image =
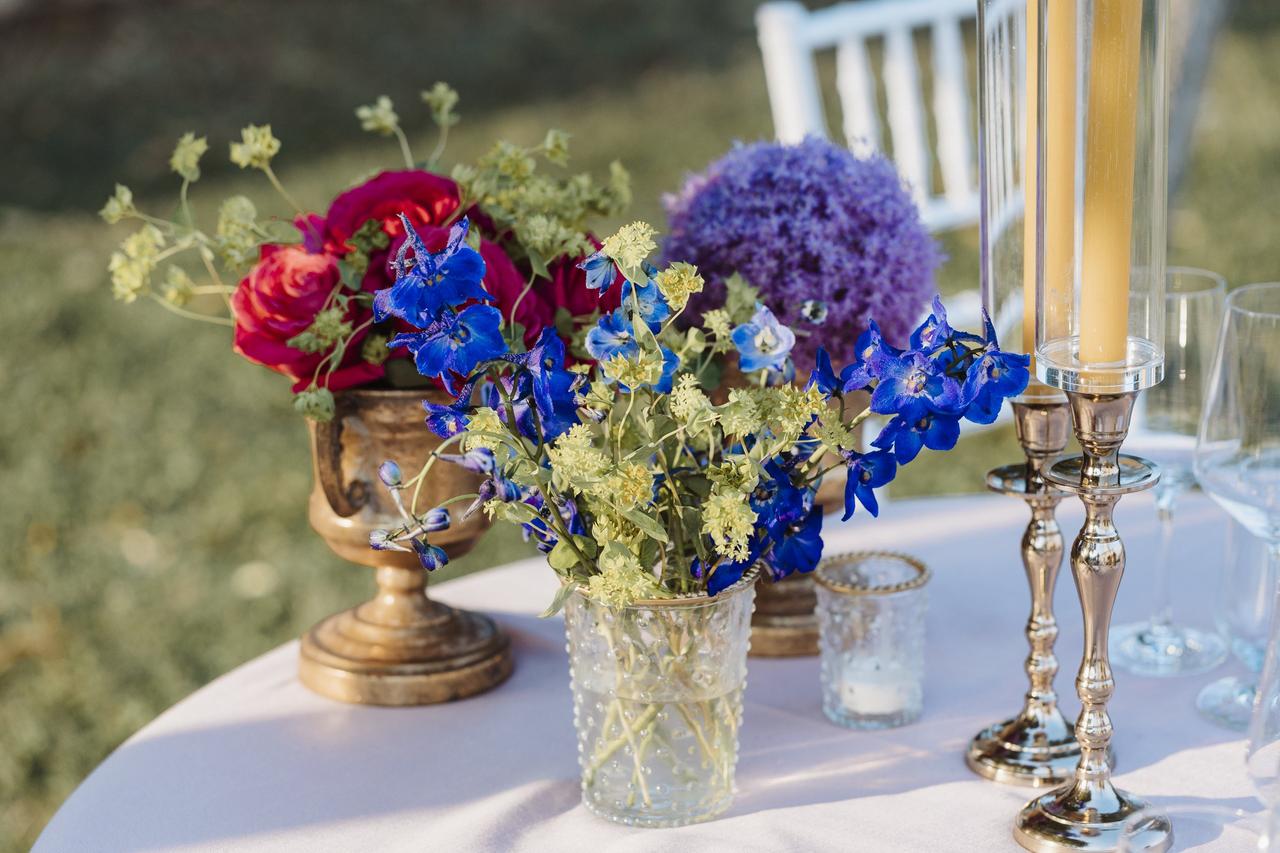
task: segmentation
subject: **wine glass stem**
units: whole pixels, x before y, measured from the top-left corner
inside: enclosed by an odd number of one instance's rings
[[[1170,594],[1170,570],[1176,501],[1176,494],[1171,487],[1167,493],[1157,497],[1157,513],[1160,531],[1160,538],[1153,597],[1154,597],[1151,624],[1153,630],[1158,633],[1166,633],[1171,630],[1172,618],[1172,608]]]

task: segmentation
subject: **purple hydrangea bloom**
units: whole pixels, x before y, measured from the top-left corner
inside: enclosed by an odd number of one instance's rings
[[[664,262],[684,261],[697,264],[708,285],[689,301],[694,320],[702,311],[723,304],[725,279],[736,271],[761,290],[761,297],[789,327],[816,332],[799,340],[792,354],[801,376],[811,371],[819,343],[841,364],[854,360],[856,340],[874,317],[890,343],[903,344],[934,290],[934,272],[944,257],[920,220],[918,210],[891,163],[879,155],[861,160],[845,148],[811,137],[795,147],[764,142],[735,147],[701,174],[690,177],[680,194],[664,198],[669,220],[669,236],[663,248]],[[829,314],[818,328],[801,315],[807,300],[821,300]]]

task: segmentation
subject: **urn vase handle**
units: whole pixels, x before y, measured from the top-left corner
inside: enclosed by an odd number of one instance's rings
[[[368,503],[370,495],[369,484],[359,478],[345,484],[342,469],[342,440],[345,409],[340,396],[333,418],[326,422],[311,422],[312,433],[315,446],[314,458],[316,469],[316,478],[333,512],[343,518],[351,517]]]

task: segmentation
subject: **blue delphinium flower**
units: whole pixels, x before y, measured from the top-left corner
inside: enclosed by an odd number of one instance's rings
[[[848,520],[853,514],[859,501],[873,516],[878,516],[878,503],[873,489],[886,485],[895,478],[897,466],[893,456],[889,451],[878,450],[866,454],[850,451],[844,452],[848,473],[845,491],[845,513],[842,520]]]
[[[767,306],[759,304],[751,320],[733,329],[731,336],[740,358],[740,368],[745,374],[763,369],[782,370],[796,340],[794,332],[780,322]]]
[[[502,319],[499,310],[488,305],[474,304],[457,313],[447,308],[424,331],[397,335],[388,342],[388,347],[406,346],[413,354],[418,371],[425,376],[442,379],[452,392],[454,388],[452,374],[467,377],[480,363],[497,358],[508,350],[500,330]]]
[[[593,359],[602,362],[607,361],[617,355],[631,357],[637,353],[639,346],[635,339],[631,322],[623,308],[619,308],[600,318],[596,326],[589,331],[586,337],[586,349]]]
[[[777,532],[775,544],[768,560],[775,579],[779,579],[793,573],[807,573],[814,570],[821,558],[824,545],[821,535],[823,508],[815,505],[801,520],[791,523]]]
[[[931,306],[932,312],[910,335],[910,348],[917,350],[934,351],[955,343],[983,343],[983,339],[976,335],[955,330],[949,324],[945,308],[940,297],[935,295]]]
[[[590,289],[599,290],[601,297],[605,295],[618,278],[619,273],[613,260],[598,250],[577,264],[577,268],[583,270],[586,274],[586,287]]]
[[[407,235],[394,263],[396,278],[393,287],[375,292],[373,303],[374,319],[379,323],[392,315],[422,328],[435,320],[444,308],[452,309],[471,301],[493,301],[481,284],[485,273],[485,264],[481,255],[465,243],[469,222],[464,218],[452,227],[447,244],[440,253],[430,253],[405,214],[400,214]],[[414,255],[412,262],[407,259],[407,252],[411,247]]]
[[[879,368],[884,364],[886,359],[900,356],[902,351],[885,343],[879,327],[875,320],[870,320],[866,331],[861,333],[855,345],[855,360],[844,368],[841,374],[843,389],[846,393],[867,388],[879,375]]]
[[[984,312],[985,345],[979,356],[969,369],[964,385],[963,394],[967,404],[965,415],[969,420],[982,424],[988,424],[995,421],[1005,398],[1021,393],[1029,382],[1030,376],[1029,368],[1030,358],[1026,355],[1000,351],[992,323]]]
[[[638,313],[640,318],[655,333],[661,329],[662,325],[671,315],[671,310],[655,282],[650,278],[644,285],[636,285],[629,280],[624,280],[621,295],[621,307],[629,313]]]
[[[909,421],[900,414],[891,420],[872,443],[875,447],[887,450],[891,448],[899,465],[905,465],[914,460],[922,447],[940,451],[951,450],[960,436],[959,416],[929,412]]]
[[[533,348],[526,353],[511,359],[528,371],[534,405],[542,430],[542,441],[553,441],[577,423],[574,389],[580,378],[565,367],[566,348],[556,329],[549,327],[542,331]]]
[[[936,364],[919,351],[909,351],[899,356],[883,358],[875,368],[878,382],[871,396],[870,409],[877,414],[900,415],[908,421],[913,421],[930,412],[950,413],[959,411],[963,405],[961,384],[946,373]]]
[[[709,576],[705,579],[708,595],[713,596],[738,582],[749,568],[757,562],[763,550],[763,540],[759,537],[752,537],[747,558],[737,562],[720,562],[711,567]],[[691,571],[694,577],[701,578],[707,569],[696,557]]]

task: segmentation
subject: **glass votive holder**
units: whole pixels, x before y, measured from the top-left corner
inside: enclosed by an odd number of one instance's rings
[[[836,724],[857,729],[880,729],[906,725],[920,717],[923,704],[925,621],[929,572],[922,562],[905,555],[888,552],[859,552],[828,557],[816,569],[823,705],[824,714]]]

